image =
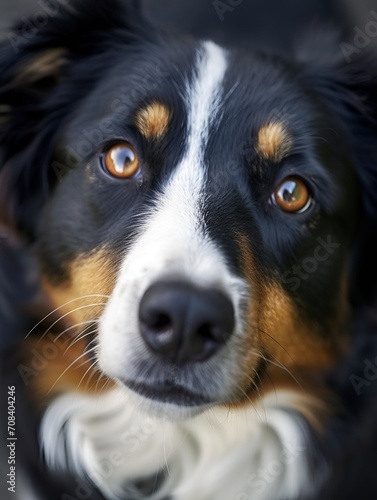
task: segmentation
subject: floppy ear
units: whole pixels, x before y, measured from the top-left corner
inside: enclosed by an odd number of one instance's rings
[[[377,252],[377,59],[376,54],[365,49],[345,52],[343,48],[351,46],[336,40],[331,35],[322,37],[322,43],[313,48],[301,52],[300,57],[304,70],[303,77],[307,86],[317,94],[338,119],[342,129],[342,133],[352,153],[352,160],[359,183],[360,191],[360,201],[358,227],[354,252],[351,262],[351,276],[350,280],[351,300],[354,305],[377,305],[377,268],[376,264]]]
[[[140,13],[140,2],[136,0],[65,0],[58,3],[58,12],[51,13],[42,29],[24,21],[13,29],[0,47],[0,219],[31,238],[34,236],[39,213],[57,180],[57,176],[50,164],[53,141],[64,119],[91,90],[101,76],[112,63],[106,52],[117,42],[134,44],[149,33]]]

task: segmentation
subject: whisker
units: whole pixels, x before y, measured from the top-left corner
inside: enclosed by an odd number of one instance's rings
[[[70,368],[71,368],[81,359],[89,353],[95,349],[96,348],[92,348],[92,349],[86,352],[85,352],[72,362],[63,372],[58,378],[52,386],[47,393],[48,396],[54,388],[61,379],[67,372]]]
[[[92,303],[94,304],[89,304],[81,306],[70,311],[61,316],[51,325],[48,328],[41,337],[40,340],[42,340],[54,327],[57,324],[63,319],[73,313],[90,307],[97,307],[102,305],[106,305],[106,303]],[[92,320],[93,323],[96,320]]]
[[[77,387],[77,391],[85,378],[88,373],[96,366],[97,362],[97,360],[93,360],[95,361],[91,364],[82,377]],[[92,374],[90,375],[89,379],[86,384],[84,390],[86,390],[88,389],[88,385],[94,375],[95,373],[96,375],[96,370],[94,369]]]
[[[59,340],[59,338],[69,331],[73,329],[75,329],[86,324],[88,324],[88,327],[87,327],[78,334],[78,336],[79,336],[89,328],[90,328],[91,325],[97,321],[95,320],[87,320],[78,323],[74,325],[72,325],[56,336],[56,340]]]
[[[258,351],[252,350],[251,353],[259,357],[265,361],[265,362],[282,369],[284,371],[289,375],[300,388],[304,391],[303,387],[302,386],[298,380],[288,368],[283,364],[274,356],[271,355],[275,361],[273,361],[265,356],[265,355]]]
[[[70,349],[77,343],[87,337],[96,333],[97,329],[97,327],[91,324],[82,331],[70,344],[67,348],[64,354],[66,354],[68,351]]]
[[[93,361],[92,358],[89,358],[89,359],[83,362],[79,365],[74,369],[78,370],[84,366],[90,361]],[[89,351],[85,351],[84,354],[88,354]],[[79,359],[78,357],[77,359]]]
[[[93,321],[85,321],[78,323],[67,328],[58,335],[55,337],[53,342],[55,343],[65,334],[71,330],[72,330],[84,324],[91,323],[93,323]],[[37,344],[39,344],[47,334],[49,332],[45,332],[38,340]]]
[[[169,477],[171,475],[168,461],[168,457],[166,449],[166,424],[164,421],[164,427],[163,432],[164,430],[163,447],[164,459],[165,465],[165,469]]]
[[[160,475],[160,471],[157,471],[155,475],[154,486],[153,484],[152,494],[154,495],[156,493],[157,485]]]
[[[224,426],[223,422],[221,422],[219,418],[214,411],[212,407],[211,406],[205,414],[205,416],[208,422],[212,429],[214,428],[214,424],[211,418],[209,417],[213,417],[217,422],[220,426]],[[230,415],[227,415],[227,419],[229,416]]]
[[[304,393],[305,391],[305,390],[299,381],[287,367],[280,362],[279,362],[275,356],[271,356],[275,359],[275,362],[271,360],[268,360],[269,363],[278,367],[285,371],[293,380]]]
[[[86,391],[88,388],[88,386],[92,379],[94,375],[99,375],[97,382],[94,389],[95,393],[97,391],[99,380],[101,380],[102,376],[103,376],[102,372],[99,367],[99,360],[96,358],[91,366],[91,369],[93,369],[93,372],[86,383],[85,388]],[[92,386],[90,386],[89,389],[90,390]],[[95,347],[98,348],[97,344]],[[85,373],[84,377],[86,375]]]
[[[267,370],[267,376],[269,379],[272,385],[274,391],[275,397],[275,401],[277,407],[278,396],[277,395],[276,387],[274,383],[272,378],[268,372]]]
[[[286,354],[290,357],[292,361],[296,361],[294,359],[286,348],[279,342],[270,334],[263,330],[259,328],[258,328],[260,332],[267,336],[277,344],[280,348],[284,350]]]
[[[99,376],[94,390],[96,394],[97,393],[99,384],[103,379],[106,379],[106,378],[105,374],[101,371],[98,365],[98,359],[97,362],[97,367],[96,369]],[[110,380],[106,380],[106,381],[104,385],[106,385],[109,381]],[[103,390],[103,387],[102,388]]]
[[[241,390],[242,393],[250,403],[261,422],[265,424],[267,423],[266,414],[264,411],[264,416],[265,418],[263,419],[258,410],[256,405],[255,404],[251,399],[247,393],[242,387],[238,385],[238,386]],[[256,385],[254,380],[253,382],[252,378],[250,381],[253,383],[254,389],[255,391],[256,389]]]
[[[113,381],[113,380],[105,376],[105,374],[102,374],[103,379],[104,378],[108,378],[107,379],[105,383],[101,389],[100,388],[99,395],[104,392],[104,391],[108,389],[107,388]]]
[[[255,368],[253,376],[250,376],[250,382],[252,382],[257,395],[258,401],[262,405],[262,409],[264,414],[265,421],[267,421],[267,417],[266,410],[264,405],[263,398],[261,397],[260,388],[261,384],[262,386],[262,382],[259,374],[257,370]],[[259,384],[258,385],[255,381],[255,377],[259,380]],[[276,391],[275,389],[275,393],[276,395]]]
[[[98,294],[90,294],[92,295],[87,295],[75,298],[58,307],[52,311],[48,314],[33,327],[28,333],[25,338],[25,339],[29,337],[43,322],[62,308],[78,300],[97,297],[108,299],[110,299],[110,296],[106,295]]]

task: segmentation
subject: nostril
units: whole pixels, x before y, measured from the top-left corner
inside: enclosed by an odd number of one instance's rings
[[[169,352],[174,349],[174,345],[177,343],[174,335],[174,321],[167,313],[158,311],[153,308],[148,308],[148,301],[140,310],[140,331],[147,344],[154,352],[165,353]]]
[[[149,327],[157,333],[164,333],[172,328],[172,321],[170,317],[166,314],[162,313],[155,313],[155,314],[151,316],[150,320],[148,323]]]
[[[197,335],[201,337],[204,340],[212,340],[216,341],[219,332],[217,328],[213,325],[212,325],[208,323],[206,324],[200,325],[197,331]]]

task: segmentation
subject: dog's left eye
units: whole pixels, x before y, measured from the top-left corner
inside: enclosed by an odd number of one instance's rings
[[[113,176],[122,179],[128,179],[137,175],[140,167],[139,163],[139,159],[135,149],[131,144],[125,142],[123,143],[118,143],[114,145],[105,152],[103,156],[103,167]]]
[[[312,197],[308,186],[300,179],[296,177],[288,177],[281,182],[275,191],[272,198],[273,202],[279,206],[284,211],[290,213],[304,213],[309,209],[312,203]]]

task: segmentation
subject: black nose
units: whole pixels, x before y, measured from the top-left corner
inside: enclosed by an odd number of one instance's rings
[[[150,287],[146,292],[140,304],[139,317],[141,334],[146,344],[152,351],[177,363],[181,364],[191,361],[203,361],[214,355],[226,342],[231,335],[235,325],[233,304],[221,291],[209,289],[201,289],[189,283],[175,281],[173,282],[159,282]]]

